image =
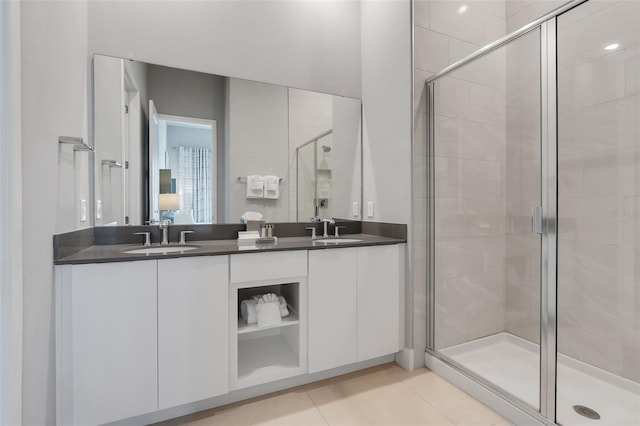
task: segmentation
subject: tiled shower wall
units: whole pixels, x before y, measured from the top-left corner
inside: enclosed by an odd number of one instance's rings
[[[414,198],[413,272],[415,325],[414,340],[416,349],[426,348],[426,331],[427,199],[426,94],[424,82],[427,77],[505,34],[505,9],[503,1],[452,1],[414,0]],[[485,282],[492,282],[495,292],[488,296],[494,306],[504,312],[504,278],[496,268],[487,271],[478,261],[478,253],[469,246],[465,236],[448,235],[449,259],[438,259],[451,264],[447,288],[440,287],[458,308],[455,313],[439,312],[440,319],[452,322],[447,332],[440,336],[439,347],[462,341],[469,337],[469,325],[478,333],[490,333],[504,328],[504,314],[479,317],[477,312],[466,315],[465,303],[473,305],[474,294],[467,291],[477,287],[477,283],[467,281],[478,273]],[[445,99],[448,114],[439,118],[442,128],[454,144],[470,132],[482,132],[485,141],[505,117],[496,120],[482,117],[483,105],[495,98],[495,84],[488,84],[493,76],[490,69],[480,70],[478,75],[462,74],[445,82],[454,92]],[[441,170],[454,180],[459,177],[467,183],[467,195],[471,194],[478,186],[473,175],[461,176],[461,166],[487,178],[491,177],[503,181],[499,171],[504,152],[493,152],[494,158],[484,158],[485,152],[470,153],[451,145],[451,150],[438,153]],[[477,226],[470,217],[455,212],[465,208],[468,198],[442,194],[446,197],[439,215],[441,222],[451,230],[461,221],[471,227]],[[494,206],[475,197],[491,223],[488,235],[480,236],[494,242],[499,257],[504,250],[504,220],[492,213]],[[464,268],[454,270],[460,259],[464,259]],[[466,102],[470,99],[474,102],[473,113]],[[503,194],[494,194],[496,200],[504,200]],[[464,5],[466,10],[459,13]]]
[[[559,162],[558,275],[558,348],[560,352],[640,383],[640,77],[640,1],[588,2],[558,19],[558,96],[559,125],[558,158]],[[614,42],[620,43],[620,48],[609,52],[603,47]]]
[[[506,143],[506,103],[505,52],[501,49],[479,59],[438,80],[435,85],[435,158],[434,162],[435,180],[435,223],[436,347],[442,348],[500,332],[505,329],[506,196],[507,182]]]

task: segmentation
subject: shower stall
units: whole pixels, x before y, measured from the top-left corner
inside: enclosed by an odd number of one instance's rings
[[[427,366],[494,406],[498,406],[519,424],[543,423],[570,426],[587,424],[640,425],[640,1],[576,0],[452,65],[427,80],[429,135],[429,242]]]
[[[332,217],[332,171],[330,164],[333,141],[333,128],[319,134],[297,147],[295,156],[296,164],[296,217],[298,221],[306,221],[311,218],[316,219],[323,217]]]

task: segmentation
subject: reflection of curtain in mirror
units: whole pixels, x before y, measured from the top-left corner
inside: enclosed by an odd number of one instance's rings
[[[180,202],[181,210],[187,212],[192,211],[194,219],[196,223],[213,223],[212,210],[212,188],[211,149],[180,146],[171,149],[170,158],[173,175],[176,179],[176,190],[180,197]]]

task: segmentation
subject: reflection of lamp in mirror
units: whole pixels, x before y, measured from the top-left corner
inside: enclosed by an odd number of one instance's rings
[[[180,204],[179,195],[174,193],[160,193],[159,196],[159,207],[161,220],[170,220],[173,224],[173,211],[180,209]]]

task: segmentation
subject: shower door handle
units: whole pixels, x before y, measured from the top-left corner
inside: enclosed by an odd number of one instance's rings
[[[534,208],[533,206],[532,223],[532,233],[535,234],[542,234],[543,232],[543,222],[542,207],[540,206],[535,206]]]

